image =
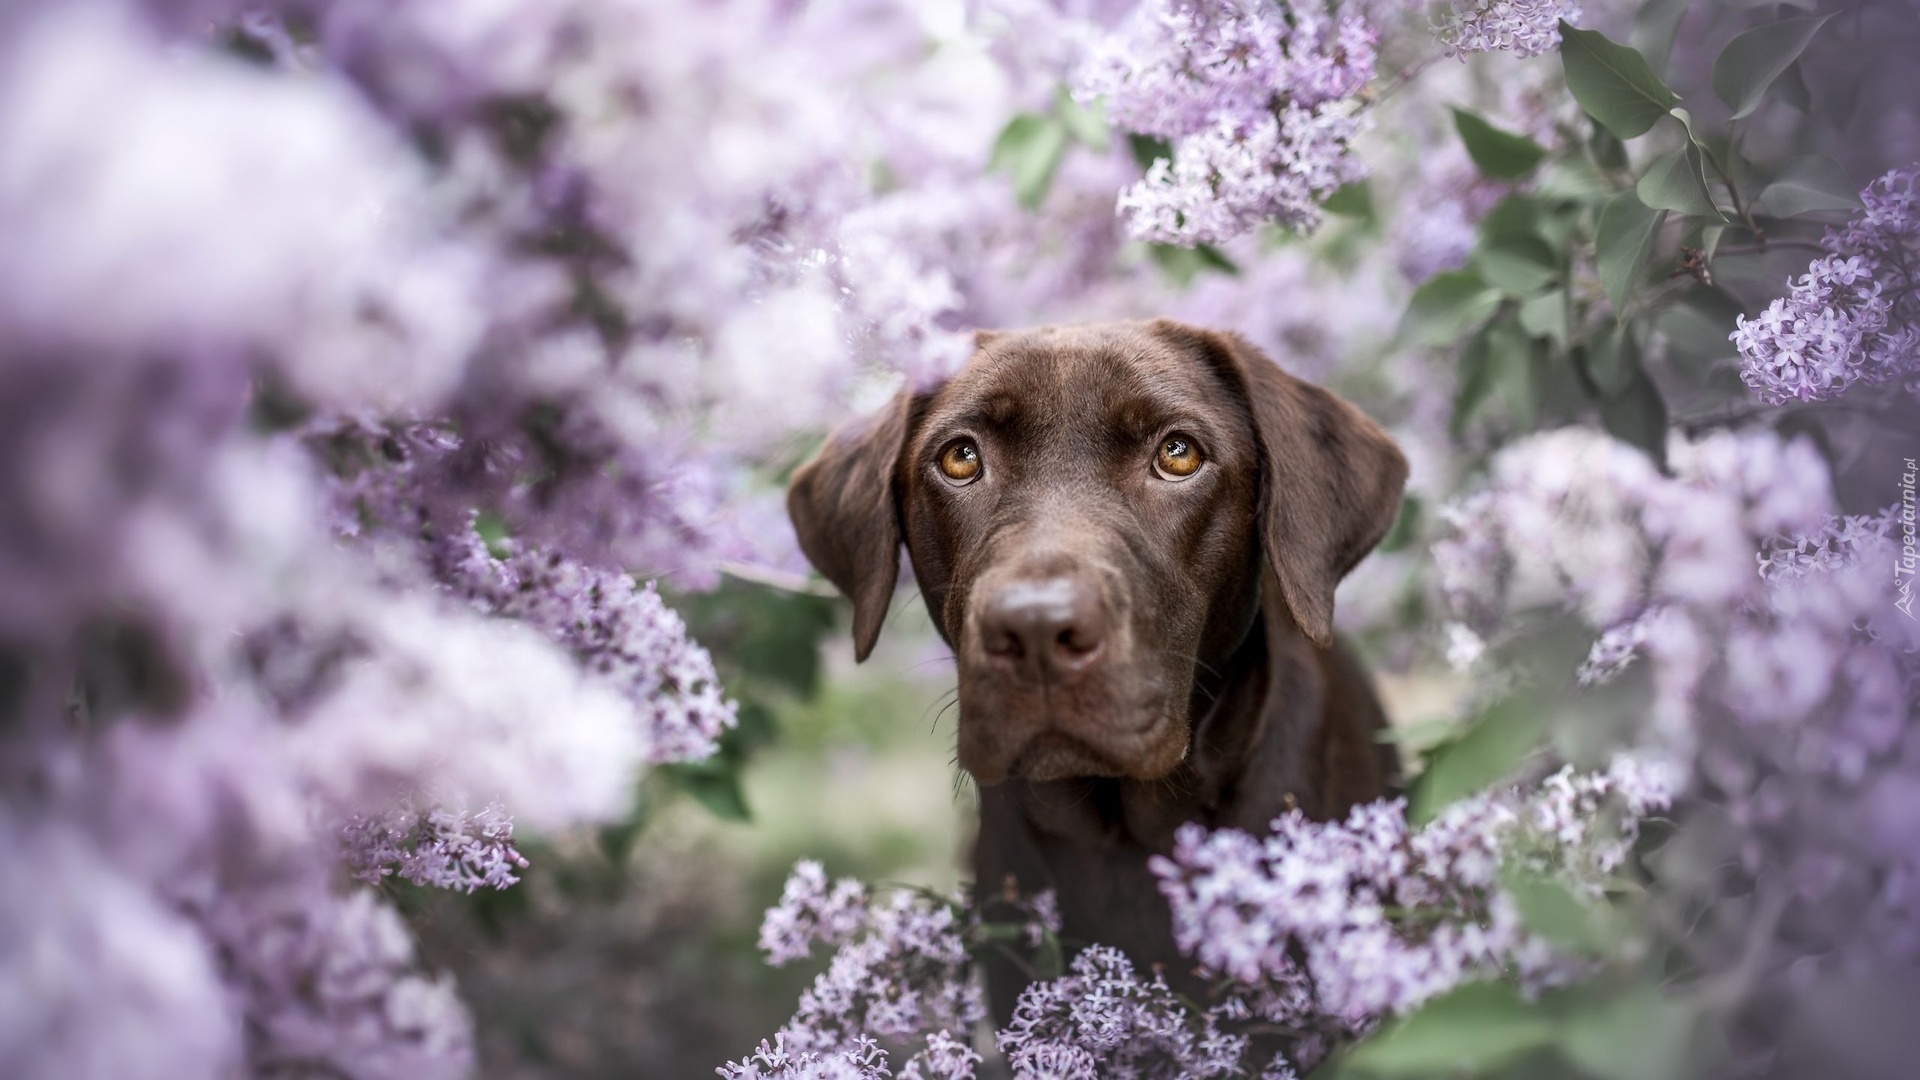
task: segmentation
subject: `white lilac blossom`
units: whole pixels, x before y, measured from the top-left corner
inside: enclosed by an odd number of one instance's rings
[[[1451,55],[1498,51],[1512,52],[1521,57],[1530,57],[1557,49],[1560,42],[1559,21],[1578,22],[1582,13],[1581,5],[1569,0],[1449,0],[1449,8],[1435,27],[1435,34]]]
[[[1828,254],[1811,262],[1806,273],[1789,283],[1790,292],[1753,317],[1739,316],[1731,338],[1742,357],[1742,380],[1768,404],[1829,399],[1857,384],[1872,385],[1906,379],[1920,390],[1920,269],[1920,192],[1915,191],[1920,166],[1887,172],[1861,192],[1862,210],[1844,227],[1829,229],[1822,242]]]
[[[1267,837],[1183,826],[1172,856],[1153,865],[1173,909],[1176,942],[1209,972],[1253,988],[1266,984],[1311,986],[1296,1025],[1318,1014],[1347,1032],[1362,1031],[1378,1018],[1405,1013],[1464,982],[1512,975],[1536,990],[1578,974],[1580,961],[1560,956],[1522,925],[1500,882],[1502,869],[1517,866],[1558,877],[1577,893],[1597,898],[1602,880],[1622,863],[1643,816],[1668,804],[1676,778],[1664,767],[1622,757],[1607,772],[1583,774],[1566,769],[1547,778],[1533,794],[1489,793],[1456,803],[1423,828],[1409,828],[1402,800],[1360,805],[1344,821],[1312,822],[1296,811],[1278,819]],[[1605,827],[1599,812],[1611,800],[1622,804],[1616,825]]]
[[[1365,175],[1348,146],[1359,129],[1355,96],[1373,75],[1374,31],[1359,17],[1338,17],[1290,0],[1209,0],[1193,3],[1160,0],[1143,6],[1117,34],[1097,48],[1078,89],[1087,98],[1104,100],[1108,118],[1120,128],[1171,142],[1172,157],[1155,160],[1142,180],[1122,193],[1118,205],[1136,239],[1189,245],[1224,242],[1269,221],[1300,231],[1311,231],[1321,219],[1320,203],[1336,189]]]

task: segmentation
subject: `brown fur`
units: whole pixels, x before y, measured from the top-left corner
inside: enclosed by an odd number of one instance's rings
[[[837,435],[793,478],[788,505],[804,552],[854,603],[856,656],[870,653],[896,581],[903,542],[937,627],[955,652],[959,670],[959,763],[981,783],[981,825],[974,870],[985,898],[1011,879],[1023,890],[1057,889],[1068,942],[1113,944],[1187,982],[1147,860],[1170,850],[1175,829],[1186,821],[1258,831],[1292,805],[1322,819],[1389,791],[1397,781],[1397,757],[1376,738],[1385,720],[1362,667],[1332,635],[1334,586],[1383,536],[1397,510],[1407,464],[1385,433],[1347,403],[1285,373],[1241,339],[1164,320],[980,335],[977,355],[944,387],[900,397],[861,429]],[[1206,464],[1182,481],[1153,470],[1156,448],[1175,433],[1202,448]],[[969,484],[950,483],[937,462],[960,439],[977,446],[983,471]],[[994,1006],[1005,1017],[1022,979],[1010,965],[988,971]]]

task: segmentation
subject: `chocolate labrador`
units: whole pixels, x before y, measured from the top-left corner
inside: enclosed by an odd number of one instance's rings
[[[937,390],[902,394],[862,429],[839,432],[793,476],[787,503],[804,554],[853,604],[856,657],[869,655],[894,592],[903,542],[934,621],[958,664],[958,763],[980,783],[981,821],[973,868],[986,902],[1010,879],[1022,890],[1057,889],[1065,940],[1115,945],[1190,987],[1148,859],[1171,850],[1174,829],[1188,821],[1260,832],[1289,806],[1326,819],[1397,784],[1397,756],[1376,737],[1385,719],[1364,671],[1332,634],[1334,587],[1390,528],[1408,470],[1402,453],[1372,421],[1327,391],[1292,377],[1239,337],[1164,321],[979,333],[973,358]],[[1023,979],[1011,965],[993,965],[987,975],[996,1013],[1008,1015]]]

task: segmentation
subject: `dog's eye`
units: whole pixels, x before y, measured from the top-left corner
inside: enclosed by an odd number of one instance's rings
[[[1203,458],[1197,445],[1187,436],[1175,434],[1163,440],[1157,451],[1154,464],[1155,470],[1162,478],[1171,481],[1180,481],[1192,476],[1201,466]]]
[[[939,460],[939,467],[944,476],[956,486],[970,483],[978,477],[983,469],[978,447],[970,440],[962,439],[952,443],[943,450]]]

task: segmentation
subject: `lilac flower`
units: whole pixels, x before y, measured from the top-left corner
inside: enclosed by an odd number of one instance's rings
[[[983,1061],[982,1056],[963,1042],[953,1038],[944,1030],[929,1035],[924,1048],[903,1064],[898,1080],[973,1080],[976,1066]]]
[[[1061,979],[1031,984],[1020,994],[1010,1026],[997,1035],[998,1045],[1017,1077],[1058,1077],[1064,1080],[1144,1080],[1148,1077],[1175,1076],[1197,1080],[1235,1075],[1247,1043],[1244,1037],[1223,1035],[1209,1017],[1195,1021],[1158,974],[1143,980],[1123,953],[1097,944],[1081,951]]]
[[[946,902],[905,888],[877,898],[852,878],[829,885],[819,863],[802,859],[790,874],[780,902],[766,912],[759,941],[771,964],[779,965],[806,955],[815,941],[837,946],[827,968],[802,995],[791,1021],[756,1054],[721,1067],[721,1075],[738,1080],[751,1077],[888,1076],[885,1056],[872,1042],[877,1037],[897,1043],[920,1041],[923,1045],[900,1066],[901,1080],[972,1080],[980,1057],[965,1040],[985,1014],[974,976],[972,952],[986,940],[982,917],[958,897]],[[1059,930],[1057,899],[1050,891],[1026,898],[1004,897],[1019,921],[1012,928],[1016,937],[1036,945]]]
[[[1790,283],[1789,296],[1775,299],[1756,317],[1739,316],[1731,338],[1742,356],[1742,380],[1769,404],[1832,399],[1857,383],[1871,385],[1913,378],[1920,369],[1920,279],[1914,266],[1920,255],[1920,217],[1916,213],[1918,167],[1888,172],[1861,192],[1862,211],[1844,227],[1828,230],[1822,244],[1830,254],[1812,262],[1804,275]]]
[[[770,965],[779,966],[808,955],[814,942],[838,947],[867,926],[867,891],[856,879],[844,878],[829,887],[820,863],[802,859],[795,866],[784,887],[781,901],[765,913],[758,942]]]
[[[418,885],[473,892],[480,888],[503,889],[518,883],[517,870],[525,869],[529,862],[514,848],[512,820],[496,802],[472,816],[437,807],[422,814],[407,806],[378,819],[355,817],[344,828],[344,859],[356,878],[373,884],[394,874]]]
[[[1770,966],[1808,971],[1897,972],[1920,955],[1920,911],[1874,882],[1907,880],[1916,864],[1913,847],[1867,825],[1873,812],[1849,815],[1844,838],[1832,828],[1831,806],[1890,807],[1912,786],[1900,748],[1920,697],[1920,635],[1888,595],[1887,568],[1899,564],[1893,514],[1838,516],[1824,462],[1811,446],[1758,431],[1671,442],[1671,477],[1633,466],[1596,435],[1548,434],[1510,447],[1493,464],[1494,483],[1458,506],[1462,536],[1442,543],[1444,572],[1478,625],[1496,625],[1521,607],[1572,602],[1600,635],[1579,674],[1588,684],[1611,680],[1629,663],[1644,661],[1654,697],[1644,726],[1626,737],[1651,751],[1669,778],[1621,776],[1618,789],[1631,803],[1653,806],[1677,786],[1721,809],[1732,835],[1707,858],[1719,860],[1728,889],[1755,890],[1783,908],[1776,924],[1748,911],[1730,913],[1715,950],[1765,932]],[[1583,816],[1579,791],[1559,792],[1549,831],[1572,838]],[[1593,536],[1618,535],[1620,556],[1598,558],[1559,539],[1563,528]],[[1615,603],[1588,605],[1602,574]],[[1588,865],[1602,872],[1620,853],[1601,848]],[[1564,597],[1521,585],[1565,581]],[[1709,972],[1726,961],[1702,952]],[[1654,894],[1650,904],[1692,903]]]
[[[1767,580],[1802,577],[1812,573],[1838,571],[1857,564],[1865,553],[1880,549],[1895,536],[1899,528],[1899,504],[1892,504],[1876,515],[1829,515],[1814,528],[1804,533],[1767,537],[1756,557],[1760,576]]]
[[[1295,986],[1293,1025],[1335,1022],[1335,1030],[1358,1031],[1380,1017],[1402,1014],[1465,981],[1512,973],[1534,987],[1565,980],[1580,969],[1578,962],[1559,957],[1521,926],[1497,876],[1503,865],[1516,864],[1563,878],[1576,891],[1598,897],[1600,882],[1621,863],[1642,815],[1668,805],[1675,780],[1670,770],[1623,758],[1604,774],[1553,774],[1532,795],[1490,794],[1456,803],[1420,831],[1408,829],[1402,802],[1362,804],[1343,822],[1312,823],[1296,811],[1276,821],[1272,835],[1259,839],[1229,829],[1209,834],[1194,824],[1182,827],[1173,856],[1153,863],[1174,912],[1176,942],[1208,971],[1248,986]],[[1598,829],[1598,813],[1618,789],[1625,796],[1626,812],[1613,832]]]
[[[954,905],[930,905],[903,891],[866,909],[862,935],[841,945],[825,970],[803,994],[793,1017],[783,1031],[787,1045],[801,1051],[830,1053],[868,1035],[903,1040],[936,1031],[968,1032],[984,1013],[978,990],[970,980],[970,962],[963,934],[966,925]]]
[[[465,558],[450,570],[456,586],[483,609],[538,627],[577,658],[586,670],[618,687],[637,707],[649,762],[701,760],[715,752],[719,735],[736,722],[736,706],[722,695],[710,654],[688,638],[684,621],[661,600],[651,583],[639,587],[629,575],[592,569],[552,553],[518,549],[509,541],[507,558],[495,559],[471,533]]]
[[[1560,42],[1558,24],[1562,20],[1572,23],[1579,22],[1582,12],[1580,5],[1570,0],[1449,0],[1449,10],[1435,28],[1436,35],[1451,55],[1496,51],[1510,51],[1521,57],[1529,57],[1557,49]]]
[[[1122,128],[1174,142],[1174,157],[1155,161],[1144,179],[1123,193],[1118,205],[1136,239],[1187,245],[1224,242],[1270,220],[1297,231],[1311,231],[1320,219],[1319,202],[1364,172],[1347,150],[1359,127],[1350,100],[1373,77],[1374,32],[1358,18],[1333,19],[1306,5],[1248,0],[1222,0],[1176,5],[1170,2],[1149,4],[1097,52],[1082,79],[1080,94],[1105,100],[1108,118]]]
[[[460,1078],[472,1068],[472,1025],[449,980],[428,978],[416,970],[411,938],[396,913],[363,889],[341,896],[226,895],[215,900],[202,916],[230,964],[229,978],[246,1003],[249,1065],[260,1074],[324,1073],[377,1080]]]
[[[729,1080],[885,1080],[892,1075],[886,1064],[887,1052],[863,1036],[854,1047],[838,1053],[824,1054],[811,1051],[791,1051],[786,1044],[786,1035],[782,1033],[771,1043],[763,1040],[756,1052],[738,1062],[731,1062],[716,1069],[717,1074]]]

